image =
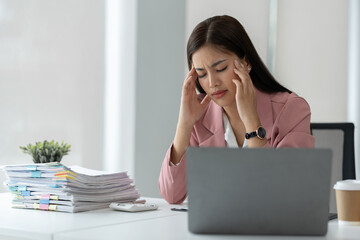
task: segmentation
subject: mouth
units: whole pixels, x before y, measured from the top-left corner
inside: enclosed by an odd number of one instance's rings
[[[213,97],[216,98],[220,98],[224,96],[226,94],[227,90],[221,90],[217,91],[213,93],[212,94]]]

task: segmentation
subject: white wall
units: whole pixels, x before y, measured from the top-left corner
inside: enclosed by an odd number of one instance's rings
[[[176,125],[178,114],[182,83],[184,78],[185,50],[184,38],[185,30],[185,2],[177,0],[138,0],[137,39],[136,74],[136,110],[135,117],[136,121],[135,138],[135,182],[137,187],[143,196],[160,196],[158,188],[158,179],[161,165],[167,149],[170,145],[175,133]]]
[[[103,91],[104,67],[104,2],[95,0],[65,0],[61,1],[53,0],[0,0],[0,155],[0,165],[32,162],[31,157],[21,153],[19,147],[36,141],[51,140],[64,141],[72,145],[70,155],[64,157],[63,162],[70,165],[76,164],[99,169],[102,165]]]
[[[186,35],[185,39],[186,43],[192,31],[197,24],[210,17],[217,15],[229,15],[236,18],[244,27],[263,61],[266,63],[268,51],[269,20],[269,8],[270,0],[258,0],[254,1],[246,0],[224,0],[220,1],[216,0],[186,0]]]
[[[348,81],[348,121],[354,122],[355,126],[355,154],[357,171],[356,173],[357,179],[360,179],[360,158],[358,157],[360,154],[360,110],[359,112],[360,104],[360,71],[359,67],[360,63],[360,1],[356,0],[350,0],[348,8],[349,10],[349,29],[348,52],[349,56],[348,57]]]
[[[348,55],[347,51],[348,41],[348,1],[328,0],[278,0],[278,17],[275,71],[275,75],[278,80],[295,92],[304,97],[309,102],[312,112],[312,121],[319,122],[326,122],[347,121],[347,73]]]

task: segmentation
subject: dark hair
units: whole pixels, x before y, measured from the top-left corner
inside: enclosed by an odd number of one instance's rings
[[[234,53],[241,59],[246,58],[252,69],[250,73],[250,76],[255,87],[260,90],[267,93],[282,92],[287,92],[291,93],[292,92],[276,81],[262,61],[257,52],[245,30],[238,20],[232,17],[225,15],[223,16],[215,16],[207,19],[198,24],[190,35],[187,45],[187,59],[189,70],[191,69],[192,63],[192,54],[198,50],[206,44],[210,44]],[[197,78],[196,82],[196,86],[199,92],[205,93]]]

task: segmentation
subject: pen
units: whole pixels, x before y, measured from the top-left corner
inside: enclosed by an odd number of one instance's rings
[[[182,212],[186,212],[189,210],[186,208],[171,208],[172,211],[178,211]]]

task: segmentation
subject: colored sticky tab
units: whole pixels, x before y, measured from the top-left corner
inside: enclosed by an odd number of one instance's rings
[[[58,210],[57,209],[57,206],[55,205],[49,205],[49,208],[47,209],[54,211]]]
[[[60,186],[56,184],[52,185],[47,185],[50,187],[55,188],[59,188]]]
[[[18,186],[17,189],[18,187],[18,191],[26,191],[27,190],[27,186]]]
[[[49,205],[45,204],[39,204],[39,209],[44,210],[48,210],[49,209]]]
[[[33,205],[34,210],[35,209],[39,209],[39,204],[35,203]]]
[[[33,171],[35,172],[31,172],[31,177],[36,178],[41,178],[41,171]]]
[[[41,196],[40,194],[40,199],[50,199],[50,194],[42,194]]]
[[[47,199],[40,199],[39,203],[42,204],[49,204],[49,201],[51,200]]]
[[[37,170],[37,166],[35,165],[28,165],[27,168],[27,170],[32,171],[36,171]]]
[[[50,199],[54,200],[58,200],[59,198],[59,197],[55,195],[52,195],[51,194]]]
[[[21,191],[21,196],[30,196],[30,191]]]

